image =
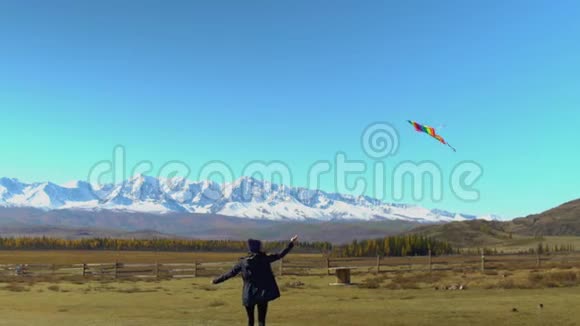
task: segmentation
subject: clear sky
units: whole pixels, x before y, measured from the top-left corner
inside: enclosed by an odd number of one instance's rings
[[[124,145],[129,163],[150,159],[156,167],[172,159],[189,163],[194,174],[207,161],[222,160],[239,176],[245,164],[255,160],[286,162],[293,170],[293,185],[305,185],[309,166],[318,160],[332,160],[337,152],[345,152],[348,158],[375,162],[361,151],[360,136],[366,126],[377,121],[390,122],[400,133],[399,153],[385,161],[390,168],[402,161],[432,161],[440,165],[446,179],[454,166],[465,159],[477,162],[485,172],[475,185],[482,197],[476,202],[464,202],[454,197],[446,186],[441,202],[419,201],[424,206],[471,213],[495,213],[509,217],[542,211],[580,196],[580,2],[576,1],[269,1],[75,1],[43,1],[9,0],[0,2],[0,176],[15,177],[25,181],[53,181],[58,183],[86,178],[91,165],[110,158],[115,145]],[[407,118],[435,126],[445,125],[439,132],[457,149],[457,153],[410,128]],[[321,189],[334,191],[331,178],[324,178]],[[415,203],[409,194],[402,202]]]

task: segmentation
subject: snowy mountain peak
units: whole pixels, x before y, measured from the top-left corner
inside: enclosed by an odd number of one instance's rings
[[[494,214],[486,214],[488,215],[479,216],[478,219],[480,219],[488,221],[500,221],[503,219],[499,216]]]
[[[0,178],[0,206],[9,207],[32,207],[50,210],[54,209],[119,210],[134,212],[161,213],[182,212],[219,214],[228,216],[280,220],[302,220],[307,219],[330,220],[340,219],[347,220],[401,220],[430,223],[468,220],[482,218],[490,220],[499,218],[493,215],[478,217],[471,215],[453,213],[441,210],[431,210],[418,206],[402,204],[389,204],[367,196],[354,196],[275,184],[250,177],[242,177],[230,183],[221,184],[211,181],[202,181],[196,182],[181,178],[164,179],[138,174],[121,183],[93,186],[83,181],[72,181],[60,186],[50,182],[26,184],[11,178]]]

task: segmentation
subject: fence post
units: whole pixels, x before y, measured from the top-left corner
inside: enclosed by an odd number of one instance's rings
[[[195,261],[194,262],[193,276],[194,278],[197,277],[197,267],[198,263],[199,262]]]
[[[481,272],[484,273],[485,271],[485,259],[484,252],[482,249],[481,254]]]
[[[376,271],[378,275],[380,272],[380,262],[381,258],[380,255],[377,255],[376,262]]]
[[[541,260],[540,253],[538,252],[536,252],[536,264],[538,268],[541,267]]]
[[[279,275],[282,276],[283,274],[283,259],[280,259],[279,268]]]
[[[118,260],[115,261],[114,270],[114,278],[117,279],[118,275]]]
[[[428,253],[428,257],[429,271],[430,273],[432,270],[432,253],[430,249],[429,249]]]
[[[88,264],[84,263],[82,265],[82,276],[85,277],[86,277],[86,273],[87,265]]]
[[[330,270],[330,259],[328,255],[326,258],[326,265],[327,271],[327,275],[331,275]]]
[[[156,279],[159,279],[159,264],[157,260],[155,263],[155,275]]]

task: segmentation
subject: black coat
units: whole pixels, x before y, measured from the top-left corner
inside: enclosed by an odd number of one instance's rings
[[[239,262],[235,265],[231,271],[217,278],[213,281],[215,284],[223,282],[241,273],[243,279],[243,283],[242,301],[244,306],[252,306],[258,303],[262,303],[274,300],[280,297],[280,292],[271,268],[271,263],[281,259],[293,248],[293,243],[290,243],[284,250],[277,254],[253,253],[246,257],[241,258]]]

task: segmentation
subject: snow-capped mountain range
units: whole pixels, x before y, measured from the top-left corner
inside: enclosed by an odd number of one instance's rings
[[[136,176],[122,183],[97,186],[81,181],[58,185],[50,182],[26,184],[12,178],[0,178],[0,207],[30,207],[48,210],[63,209],[90,210],[114,210],[162,214],[171,212],[216,214],[235,217],[267,219],[272,220],[304,220],[308,219],[327,220],[401,220],[428,223],[460,221],[480,218],[485,219],[498,219],[492,215],[478,217],[471,215],[452,213],[440,210],[431,210],[418,206],[386,203],[366,196],[353,196],[274,184],[248,177],[243,177],[231,183],[221,184],[209,181],[194,182],[183,178],[164,179],[141,175]]]

